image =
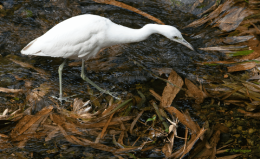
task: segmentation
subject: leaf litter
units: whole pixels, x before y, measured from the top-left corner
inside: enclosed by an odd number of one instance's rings
[[[181,89],[184,83],[181,77],[176,72],[172,70],[168,80],[179,87],[172,86],[168,82],[161,96],[157,94],[160,98],[160,101],[150,101],[150,107],[141,108],[141,110],[137,116],[120,116],[121,112],[124,111],[133,104],[133,100],[129,99],[124,101],[117,101],[109,100],[106,109],[95,112],[91,109],[91,101],[84,102],[80,99],[74,99],[71,110],[67,110],[60,105],[52,104],[43,108],[34,115],[23,112],[19,120],[13,116],[8,115],[8,109],[4,113],[2,119],[10,119],[11,122],[14,118],[17,123],[14,128],[10,128],[3,135],[5,139],[1,143],[9,142],[16,146],[21,148],[25,146],[28,140],[36,138],[39,139],[44,138],[45,142],[49,142],[57,137],[62,135],[66,141],[71,144],[84,146],[112,153],[116,156],[135,156],[137,152],[149,151],[154,148],[154,146],[161,149],[166,158],[181,158],[190,151],[198,140],[204,141],[206,138],[201,136],[208,130],[201,127],[192,119],[187,111],[183,113],[171,105],[175,97]],[[158,118],[154,124],[150,125],[150,122],[142,123],[140,119],[146,111],[154,111],[154,112]],[[151,132],[151,130],[158,135],[149,137],[152,141],[155,138],[162,137],[166,139],[164,144],[158,145],[153,145],[151,141],[144,140]],[[185,140],[184,145],[177,150],[174,150],[174,138]],[[180,137],[176,134],[180,123],[186,127],[186,132],[184,137]],[[186,91],[190,94],[201,94],[202,91],[193,84],[193,89],[188,88]],[[112,132],[114,146],[102,143],[104,139],[108,137]],[[126,142],[126,138],[130,135],[139,137],[133,145]],[[38,97],[44,98],[46,94],[42,93],[35,95],[29,93],[30,98],[37,101]],[[134,130],[139,128],[140,123],[148,128],[140,134]],[[90,140],[87,136],[96,136],[96,140]],[[198,100],[196,95],[189,97]],[[186,86],[191,85],[191,81],[189,85],[186,81]],[[200,103],[204,98],[199,99]],[[141,99],[138,101],[144,103]],[[158,127],[158,125],[162,125],[162,127]],[[187,139],[189,135],[191,139]],[[165,115],[164,111],[168,112]]]
[[[164,154],[165,158],[182,158],[189,153],[189,158],[215,158],[217,154],[225,153],[228,150],[221,150],[229,144],[217,149],[217,145],[220,141],[220,133],[227,133],[232,122],[226,120],[224,124],[216,124],[210,128],[208,121],[201,127],[190,116],[188,111],[183,112],[178,110],[173,103],[176,96],[180,91],[184,91],[186,98],[194,100],[195,104],[200,105],[204,103],[206,98],[212,98],[211,102],[208,106],[204,106],[203,109],[209,107],[213,110],[215,101],[212,97],[217,98],[226,105],[235,105],[245,109],[237,109],[237,113],[232,111],[228,112],[224,109],[217,109],[220,113],[231,114],[239,113],[244,117],[259,118],[259,112],[255,112],[259,107],[259,82],[255,80],[259,80],[258,75],[255,74],[246,78],[242,75],[233,75],[227,72],[221,84],[211,84],[207,87],[201,85],[197,86],[197,83],[188,79],[183,79],[174,71],[170,68],[162,68],[154,71],[156,71],[161,75],[164,73],[170,73],[168,80],[160,79],[168,83],[167,84],[161,96],[153,90],[150,90],[151,94],[157,101],[151,99],[149,106],[144,108],[141,107],[145,102],[146,97],[139,91],[140,97],[130,98],[123,101],[119,101],[107,100],[105,107],[95,112],[92,109],[92,104],[99,107],[103,104],[92,95],[91,100],[86,102],[76,98],[70,105],[71,109],[67,110],[56,102],[46,97],[50,89],[50,83],[45,83],[36,90],[31,91],[15,89],[0,88],[0,91],[8,93],[17,93],[26,94],[30,107],[25,110],[21,107],[12,113],[7,108],[1,115],[1,123],[5,126],[1,127],[0,140],[1,149],[6,149],[15,146],[23,148],[30,139],[37,139],[44,138],[46,142],[51,141],[61,135],[68,143],[110,152],[119,158],[126,157],[134,157],[139,153],[152,150],[156,148]],[[256,37],[260,34],[259,27],[259,19],[250,18],[250,15],[255,15],[255,1],[249,1],[249,7],[245,7],[246,5],[237,6],[235,1],[229,0],[220,4],[217,0],[214,6],[203,13],[212,12],[187,26],[188,27],[196,27],[208,23],[214,27],[218,27],[224,32],[230,32],[227,38],[223,39],[223,43],[229,45],[221,46],[214,46],[200,49],[206,51],[215,51],[224,52],[227,56],[225,57],[226,61],[215,61],[199,63],[203,65],[208,63],[234,65],[226,67],[229,72],[233,72],[257,69],[258,63],[257,58],[260,57],[259,41]],[[157,22],[162,24],[161,21],[144,13],[132,7],[116,1],[93,0],[96,2],[109,4],[128,9],[143,15]],[[33,69],[40,74],[41,77],[48,79],[49,75],[44,71],[22,62],[13,59],[9,59],[15,63],[25,67]],[[134,116],[124,116],[121,114],[133,105],[139,105],[140,111]],[[142,122],[143,115],[148,111],[153,113],[155,117],[146,122]],[[166,138],[162,144],[154,144],[146,139],[155,140],[154,137]],[[176,134],[181,123],[185,128],[185,133],[184,137],[180,137]],[[36,114],[32,113],[33,106],[43,102],[44,107],[36,111]],[[175,149],[174,145],[176,138],[184,140],[183,145]],[[128,141],[129,134],[137,137],[136,141],[132,144]],[[236,158],[242,154],[236,154],[217,158]],[[114,146],[104,141],[106,137],[113,141]],[[88,88],[89,94],[93,94],[92,89]],[[147,128],[142,131],[140,124]],[[95,140],[91,139],[87,136],[94,136]],[[217,107],[222,108],[218,102]],[[254,83],[248,81],[253,79]],[[149,136],[150,132],[154,136]],[[117,140],[115,135],[119,135]],[[246,20],[242,20],[249,16]],[[206,79],[211,82],[209,78]]]

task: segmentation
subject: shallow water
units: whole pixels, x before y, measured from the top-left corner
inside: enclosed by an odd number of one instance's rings
[[[159,1],[145,0],[140,1],[134,0],[125,0],[120,2],[122,2],[141,10],[159,19],[168,25],[173,25],[181,30],[185,39],[193,45],[198,52],[190,50],[184,46],[171,41],[160,35],[153,35],[143,42],[122,45],[105,51],[106,54],[112,54],[98,60],[92,60],[87,67],[87,71],[89,78],[93,80],[102,87],[109,89],[114,85],[127,85],[146,81],[152,77],[152,76],[141,68],[134,64],[133,59],[150,69],[159,68],[172,68],[184,77],[191,76],[195,73],[200,75],[200,69],[197,69],[196,62],[212,59],[217,59],[217,57],[202,51],[198,51],[196,48],[203,47],[203,37],[194,36],[202,30],[196,29],[187,29],[180,29],[192,22],[196,17],[188,13],[184,13],[178,10],[174,10],[172,6],[164,4]],[[0,20],[0,26],[1,30],[0,39],[0,51],[2,56],[13,55],[19,56],[21,61],[27,62],[45,70],[51,74],[51,79],[58,88],[58,78],[57,69],[63,59],[40,57],[32,57],[29,59],[25,56],[21,57],[20,50],[29,42],[43,34],[56,24],[75,15],[84,14],[97,14],[109,18],[115,23],[134,28],[140,28],[146,24],[154,22],[134,12],[114,6],[103,4],[99,4],[92,1],[79,1],[75,2],[62,0],[56,1],[39,1],[29,2],[9,0],[1,3],[8,10]],[[71,91],[81,89],[84,83],[80,78],[80,67],[64,67],[64,84],[67,89]],[[7,74],[7,73],[20,75],[29,73],[28,69],[19,66],[5,59],[1,62],[0,69],[0,76]],[[41,79],[35,79],[38,83],[42,83]],[[97,67],[101,64],[106,65],[102,67]],[[119,91],[119,87],[113,91]],[[127,57],[131,57],[132,61]]]
[[[208,60],[218,60],[218,56],[196,49],[204,46],[206,41],[212,38],[214,34],[206,34],[215,30],[213,29],[194,28],[181,29],[196,19],[194,15],[182,12],[169,5],[158,0],[120,0],[125,3],[151,15],[159,19],[167,25],[172,25],[181,30],[185,39],[192,44],[196,51],[192,51],[181,44],[175,43],[160,35],[152,35],[146,40],[142,42],[117,46],[105,50],[101,54],[101,58],[90,60],[87,62],[86,73],[89,78],[101,87],[117,92],[130,91],[135,89],[136,84],[145,83],[147,87],[162,90],[164,82],[150,82],[150,80],[155,78],[140,67],[135,64],[134,60],[140,63],[149,69],[172,68],[180,75],[187,78],[196,78],[196,75],[214,74],[217,70],[213,67],[196,65],[196,62]],[[14,88],[24,88],[24,85],[18,80],[13,80],[15,76],[33,81],[32,88],[39,87],[39,85],[45,82],[50,82],[53,90],[50,94],[58,95],[59,84],[58,81],[58,67],[64,60],[60,58],[42,57],[32,57],[22,56],[20,50],[32,40],[42,35],[56,24],[75,15],[86,14],[97,14],[108,18],[118,24],[133,28],[140,28],[146,24],[154,22],[136,13],[114,6],[96,3],[90,0],[80,1],[67,1],[63,0],[51,1],[44,0],[27,2],[23,1],[7,0],[9,1],[0,1],[0,4],[4,6],[6,11],[0,18],[0,52],[2,56],[0,63],[0,81],[4,83],[3,87]],[[80,66],[75,67],[65,66],[63,73],[63,82],[64,92],[68,94],[79,94],[86,91],[86,87],[87,83],[82,80],[80,76]],[[31,64],[35,67],[40,68],[50,74],[50,79],[43,79],[35,70],[23,67],[7,59],[12,58]],[[40,148],[34,147],[36,143],[33,140],[33,146],[27,145],[27,149],[39,153],[46,150],[39,144]],[[0,101],[3,104],[8,101],[4,96]],[[4,110],[6,105],[2,104],[0,110]],[[46,149],[53,149],[48,145]],[[74,62],[74,60],[69,60],[68,63]],[[158,87],[158,84],[162,86]]]

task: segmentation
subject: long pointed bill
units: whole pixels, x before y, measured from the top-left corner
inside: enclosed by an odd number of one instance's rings
[[[178,42],[184,45],[194,51],[194,50],[193,46],[184,39],[182,39],[179,41]]]

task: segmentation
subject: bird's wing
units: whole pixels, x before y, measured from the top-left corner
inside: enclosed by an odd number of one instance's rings
[[[83,15],[81,16],[73,17],[58,24],[51,29],[43,35],[29,43],[21,52],[22,54],[44,56],[58,57],[69,58],[82,58],[87,55],[95,52],[96,48],[100,48],[106,35],[106,30],[111,22],[111,21],[105,18],[97,16],[91,16]]]

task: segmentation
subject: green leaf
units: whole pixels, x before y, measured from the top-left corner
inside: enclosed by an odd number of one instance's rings
[[[248,55],[254,52],[254,50],[242,50],[244,51],[239,51],[229,54],[229,56],[237,56]]]
[[[19,97],[14,97],[13,99],[17,101],[19,100]]]
[[[215,66],[220,65],[222,64],[214,63],[206,63],[203,65],[211,66]]]
[[[156,119],[156,115],[155,114],[152,118],[148,118],[146,122],[150,121],[154,121]]]

